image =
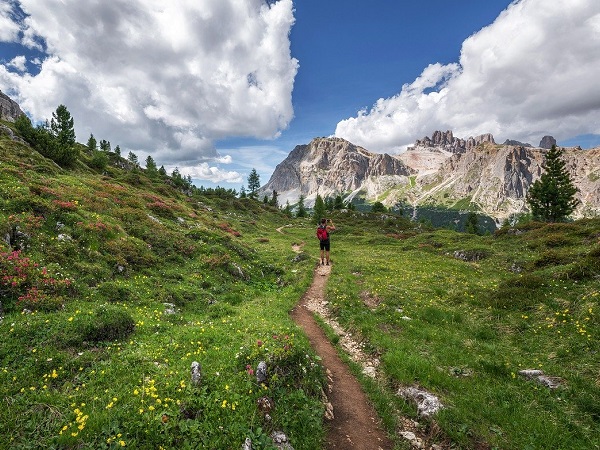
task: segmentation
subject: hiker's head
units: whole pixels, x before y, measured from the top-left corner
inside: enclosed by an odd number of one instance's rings
[[[326,218],[322,218],[321,220],[321,224],[326,224],[327,220]]]

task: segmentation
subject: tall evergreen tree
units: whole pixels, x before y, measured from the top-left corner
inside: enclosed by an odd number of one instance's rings
[[[477,214],[473,212],[469,212],[467,218],[465,226],[465,231],[470,234],[479,234],[478,222],[478,218]]]
[[[121,155],[121,150],[119,145],[117,145],[114,150],[114,152],[119,158]]]
[[[553,145],[546,155],[542,167],[545,171],[538,180],[536,180],[528,191],[526,199],[530,206],[534,219],[549,222],[557,222],[565,220],[575,209],[580,202],[574,195],[579,191],[574,185],[568,172],[565,168],[565,163],[562,159],[563,150]]]
[[[109,141],[102,139],[100,142],[100,150],[104,151],[105,152],[110,152],[111,150],[111,145]]]
[[[96,150],[97,150],[97,142],[93,134],[90,134],[87,144],[88,151],[91,153]]]
[[[288,199],[287,199],[286,204],[283,210],[284,214],[288,216],[288,217],[292,217],[292,211],[291,206]]]
[[[341,195],[337,195],[335,199],[333,209],[338,210],[340,210],[344,208],[344,205],[343,200]]]
[[[304,204],[305,197],[301,194],[299,198],[297,206],[296,217],[301,218],[307,217],[307,212],[306,208]]]
[[[76,140],[74,128],[74,121],[66,106],[61,104],[57,107],[56,111],[52,113],[52,117],[49,128],[49,132],[53,139],[49,140],[49,147],[48,152],[50,157],[59,164],[69,166],[75,163],[79,155],[79,152],[76,146]]]
[[[130,151],[128,154],[127,158],[129,162],[130,162],[136,166],[137,168],[138,162],[138,158],[136,154]]]
[[[148,176],[153,177],[157,175],[158,173],[158,169],[156,164],[154,160],[150,154],[146,159],[146,169]]]
[[[258,195],[258,190],[260,187],[260,177],[257,172],[255,168],[253,168],[250,173],[247,180],[248,184],[248,197],[256,199]]]
[[[50,127],[52,134],[56,139],[59,145],[66,147],[71,147],[75,145],[76,141],[74,127],[74,121],[66,106],[61,104],[57,107],[56,111],[52,113],[52,118],[50,123]]]
[[[313,213],[313,220],[317,223],[319,223],[321,219],[325,217],[326,208],[322,197],[318,194],[317,195],[315,202]]]
[[[269,201],[269,205],[274,207],[279,208],[278,199],[278,194],[276,190],[273,190],[272,196],[270,200]]]

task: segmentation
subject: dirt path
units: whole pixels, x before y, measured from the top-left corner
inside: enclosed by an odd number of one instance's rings
[[[328,373],[330,387],[327,395],[333,407],[334,418],[329,422],[326,444],[327,450],[391,450],[393,445],[379,425],[376,412],[369,402],[359,383],[339,357],[335,349],[314,319],[309,304],[323,303],[325,296],[325,287],[332,266],[320,266],[315,270],[313,283],[293,310],[291,314],[296,323],[303,328],[317,354],[322,358],[322,362]]]

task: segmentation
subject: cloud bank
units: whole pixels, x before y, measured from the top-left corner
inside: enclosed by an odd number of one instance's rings
[[[358,112],[357,116],[339,122],[334,134],[374,151],[397,152],[436,130],[453,129],[455,136],[467,137],[490,132],[498,139],[515,139],[536,145],[544,134],[551,134],[560,140],[587,133],[600,134],[600,90],[597,82],[600,71],[600,2],[596,0],[521,0],[510,5],[493,23],[471,36],[463,43],[459,63],[443,65],[438,63],[428,66],[414,82],[403,86],[401,92],[392,98],[380,99],[370,108]]]
[[[223,172],[207,164],[211,162],[225,162],[214,150],[213,141],[229,137],[244,136],[265,139],[276,138],[294,117],[291,96],[298,63],[290,54],[289,34],[294,21],[292,0],[267,1],[263,0],[112,0],[108,2],[82,2],[78,0],[10,0],[0,6],[0,42],[16,42],[31,50],[43,51],[38,73],[27,72],[23,54],[11,61],[0,64],[0,89],[11,96],[36,120],[47,119],[59,104],[66,104],[74,118],[78,140],[84,143],[91,132],[98,139],[109,139],[112,145],[138,152],[141,162],[148,153],[160,164],[178,166],[182,173],[201,176],[212,181],[239,180],[239,174]],[[27,63],[35,63],[31,56]]]

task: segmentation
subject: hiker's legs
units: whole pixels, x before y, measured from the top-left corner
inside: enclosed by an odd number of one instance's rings
[[[324,257],[325,251],[326,250],[322,249],[321,248],[320,255],[321,264],[324,264]]]
[[[330,259],[330,252],[328,249],[326,252],[326,261],[327,265],[329,265]]]

